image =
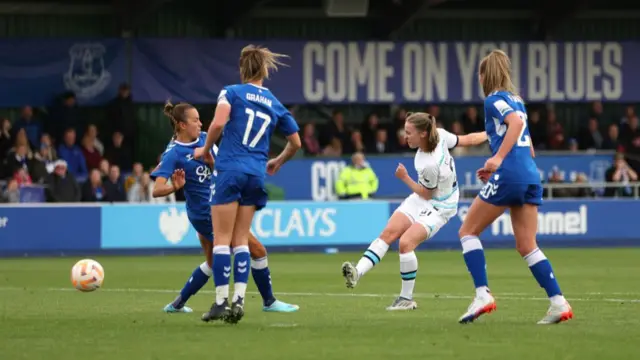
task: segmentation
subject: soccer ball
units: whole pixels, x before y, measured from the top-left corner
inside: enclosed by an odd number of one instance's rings
[[[84,259],[77,262],[73,267],[71,271],[71,280],[74,287],[83,292],[91,292],[101,287],[104,279],[104,271],[102,266],[97,261],[90,259]]]

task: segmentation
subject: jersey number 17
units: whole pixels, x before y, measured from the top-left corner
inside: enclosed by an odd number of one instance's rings
[[[255,111],[252,109],[246,108],[245,112],[248,116],[247,123],[242,142],[243,145],[247,145],[251,148],[255,147],[264,135],[271,121],[271,117],[267,114],[260,111]],[[263,120],[262,124],[258,132],[254,138],[249,142],[250,133],[252,128],[253,128],[254,120],[256,117]]]

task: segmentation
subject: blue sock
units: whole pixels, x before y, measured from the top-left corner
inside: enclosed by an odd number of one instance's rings
[[[473,279],[476,288],[484,287],[488,287],[488,281],[486,269],[486,262],[482,245],[478,237],[471,235],[462,237],[461,241],[463,252],[463,256],[468,269]]]
[[[191,276],[182,289],[179,296],[174,301],[172,305],[177,309],[182,309],[191,296],[195,295],[208,281],[212,274],[212,270],[209,266],[206,261],[194,270]]]
[[[226,302],[229,297],[229,284],[231,273],[231,261],[230,246],[214,246],[213,251],[213,273],[216,290],[216,304],[220,305]]]
[[[544,288],[549,298],[558,295],[562,295],[562,294],[554,274],[550,263],[542,251],[538,248],[537,248],[524,257],[533,275],[541,287]]]
[[[234,255],[234,288],[233,303],[239,299],[245,299],[246,289],[249,277],[250,258],[249,247],[247,246],[238,246],[233,249]]]
[[[263,305],[267,307],[273,304],[276,300],[273,294],[271,280],[270,271],[268,267],[268,261],[266,256],[257,260],[252,260],[251,267],[252,276],[260,293],[263,300]]]

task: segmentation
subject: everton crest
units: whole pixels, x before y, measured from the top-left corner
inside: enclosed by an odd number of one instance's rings
[[[86,44],[75,44],[69,50],[70,59],[69,70],[63,77],[66,89],[74,92],[79,99],[91,99],[103,92],[111,81],[111,74],[106,70],[103,57],[106,53],[106,49],[104,45],[97,43],[88,43]]]

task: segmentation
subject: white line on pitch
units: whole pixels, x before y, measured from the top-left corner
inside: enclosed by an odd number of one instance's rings
[[[278,292],[277,295],[307,297],[315,296],[320,297],[354,297],[389,298],[398,296],[395,294],[357,293],[352,292],[338,293],[291,292]],[[100,292],[141,293],[178,293],[178,290],[162,289],[126,288],[104,288],[99,290]],[[450,299],[454,300],[463,299],[472,299],[474,296],[449,294],[420,293],[413,296],[417,298],[438,299]],[[640,303],[640,299],[601,298],[576,298],[570,297],[567,299],[571,301],[590,302],[611,302]],[[53,291],[57,292],[76,291],[74,288],[30,288],[8,287],[0,287],[0,291]],[[532,301],[548,301],[548,298],[544,297],[528,296],[496,295],[496,299],[509,300]],[[202,290],[198,293],[212,294],[216,292],[209,290]],[[250,294],[258,295],[260,293],[254,292],[246,292]]]

